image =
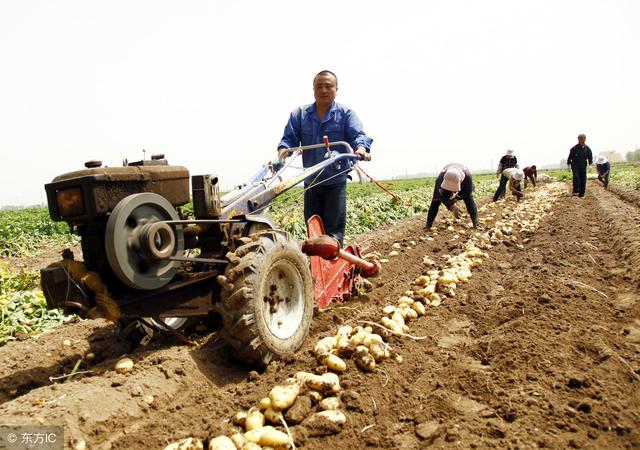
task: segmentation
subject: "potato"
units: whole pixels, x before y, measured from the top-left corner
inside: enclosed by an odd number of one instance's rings
[[[235,433],[237,434],[232,435],[230,439],[234,444],[237,449],[242,449],[244,445],[248,442],[244,435],[240,433]]]
[[[403,293],[403,296],[407,296],[408,297],[413,298],[414,294],[414,291],[410,290],[408,290]]]
[[[269,408],[264,411],[264,416],[266,421],[272,424],[279,425],[283,422],[282,421],[283,416],[281,411],[277,411],[271,408]]]
[[[317,375],[305,372],[297,372],[295,378],[303,381],[309,388],[322,393],[335,393],[340,391],[339,377],[336,374],[329,372],[322,375]]]
[[[328,410],[316,413],[314,413],[325,418],[331,421],[332,422],[337,423],[341,425],[345,423],[346,421],[346,417],[341,411],[337,410]]]
[[[133,368],[134,366],[134,362],[129,358],[125,358],[127,357],[121,359],[116,362],[114,368],[116,372],[121,374],[130,372]]]
[[[383,313],[386,314],[391,314],[397,310],[397,307],[392,305],[388,305],[383,308]]]
[[[257,443],[255,444],[259,443],[260,438],[262,434],[270,429],[275,429],[271,426],[267,425],[260,428],[251,430],[244,433],[244,437],[246,438],[248,442]]]
[[[340,400],[336,397],[328,397],[324,399],[318,404],[318,408],[320,411],[333,410],[337,410],[340,406]]]
[[[337,344],[337,340],[335,336],[329,336],[324,338],[317,342],[316,346],[314,348],[314,352],[316,356],[320,356],[320,355],[329,353],[335,348]]]
[[[401,328],[404,324],[405,325],[404,317],[402,316],[400,312],[396,311],[397,312],[394,312],[391,318],[392,321],[396,322]]]
[[[208,450],[236,450],[236,445],[231,439],[226,436],[219,436],[209,441]]]
[[[404,314],[404,318],[409,320],[414,319],[418,317],[417,311],[411,308],[406,308],[406,313]]]
[[[352,326],[347,325],[339,328],[337,332],[336,337],[339,341],[339,337],[343,336],[348,338],[349,337],[350,337],[353,332],[354,331]]]
[[[340,357],[332,354],[326,354],[321,356],[317,359],[321,362],[320,363],[326,366],[330,370],[336,372],[343,372],[347,369],[346,364]]]
[[[370,355],[374,358],[375,362],[378,363],[382,361],[386,358],[384,348],[381,344],[377,343],[374,343],[369,346],[369,351]]]
[[[420,286],[424,286],[426,283],[427,285],[430,280],[430,277],[426,275],[423,275],[414,280],[414,284]]]
[[[380,324],[384,326],[386,328],[392,331],[397,332],[402,332],[401,328],[402,328],[397,322],[388,317],[384,317],[380,320]]]
[[[412,309],[415,310],[418,316],[423,316],[426,314],[426,310],[424,305],[420,302],[416,302],[412,305]]]
[[[322,401],[323,397],[321,393],[317,391],[311,390],[310,390],[305,394],[310,397],[312,401],[312,403],[316,404]]]
[[[274,429],[269,429],[260,435],[259,442],[258,442],[261,446],[282,447],[288,447],[290,441],[288,435],[278,430]]]
[[[247,416],[247,412],[243,411],[239,411],[234,417],[232,421],[235,425],[239,426],[244,427]]]
[[[262,446],[259,445],[259,444],[252,442],[246,442],[241,448],[241,450],[262,450]]]
[[[354,354],[353,358],[357,366],[368,372],[375,370],[376,364],[375,360],[369,352],[368,348],[363,346],[359,346]]]
[[[283,410],[289,408],[294,402],[300,391],[300,385],[293,383],[292,384],[276,386],[269,392],[269,397],[271,408],[277,411]]]
[[[264,426],[265,420],[264,415],[256,408],[249,408],[251,409],[247,412],[247,416],[245,422],[245,427],[246,431],[249,431],[262,428]]]
[[[398,305],[405,305],[405,304],[409,306],[413,304],[414,300],[412,298],[404,296],[403,296],[397,301]]]
[[[353,344],[357,346],[362,344],[366,338],[369,333],[366,330],[362,329],[362,330],[357,332],[353,335],[349,339]]]
[[[375,343],[378,343],[383,344],[384,342],[383,338],[379,335],[375,333],[370,333],[365,339],[362,343],[366,346],[369,346]]]
[[[355,352],[356,344],[352,342],[349,340],[340,340],[337,345],[336,350],[338,354],[342,356],[349,357]]]
[[[389,252],[388,257],[394,257],[398,255],[399,253],[399,252],[394,250],[394,251]]]
[[[263,398],[259,401],[259,407],[261,410],[265,410],[266,409],[271,408],[271,400],[267,397]]]
[[[402,245],[401,244],[396,242],[397,243],[393,243],[391,247],[394,249],[401,249],[402,247]]]

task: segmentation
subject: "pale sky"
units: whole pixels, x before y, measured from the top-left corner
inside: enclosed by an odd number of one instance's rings
[[[43,185],[59,174],[78,169],[89,159],[98,159],[111,166],[142,158],[142,151],[165,154],[170,163],[188,167],[192,174],[216,173],[225,188],[244,181],[275,154],[288,114],[299,105],[313,102],[312,77],[323,68],[334,71],[340,80],[337,101],[355,110],[373,140],[372,161],[364,166],[374,177],[387,178],[405,173],[432,172],[450,162],[462,162],[473,170],[494,167],[507,148],[514,148],[522,165],[557,163],[584,132],[594,153],[611,149],[624,153],[640,145],[640,0],[517,1],[513,0],[419,1],[145,1],[58,1],[0,0],[0,205],[39,203],[44,197]]]

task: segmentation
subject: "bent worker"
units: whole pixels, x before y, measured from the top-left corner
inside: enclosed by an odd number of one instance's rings
[[[518,168],[510,168],[504,170],[502,174],[504,177],[508,179],[508,191],[517,198],[515,199],[519,202],[524,195],[522,191],[521,182],[524,178],[524,171]]]
[[[603,185],[606,190],[609,183],[610,167],[610,163],[605,156],[601,155],[595,158],[596,167],[598,175],[598,179]]]
[[[514,154],[514,150],[509,149],[504,156],[500,159],[497,170],[496,176],[500,178],[499,186],[495,193],[493,198],[493,202],[495,202],[500,198],[504,196],[508,179],[501,174],[505,169],[517,167],[518,165],[516,156]]]
[[[456,218],[460,218],[460,211],[456,208],[455,204],[459,199],[463,200],[474,227],[478,228],[478,221],[476,205],[472,195],[474,188],[471,173],[463,164],[452,163],[444,167],[436,179],[433,196],[427,216],[426,228],[430,229],[437,215],[441,203],[444,203],[447,208],[454,213]]]
[[[363,160],[370,160],[370,149],[373,140],[364,133],[362,124],[355,112],[346,106],[335,102],[338,88],[337,76],[329,70],[323,70],[316,75],[313,80],[314,103],[298,107],[291,114],[285,127],[283,136],[278,146],[278,158],[283,163],[292,148],[323,143],[323,136],[328,136],[330,142],[346,141]],[[347,172],[334,167],[327,167],[322,172],[304,181],[304,213],[305,221],[316,214],[321,217],[326,233],[334,237],[343,245],[346,222],[346,194]],[[311,167],[325,160],[325,148],[303,151],[302,158],[304,168]],[[339,146],[331,149],[343,153],[348,153],[347,147]]]
[[[537,178],[537,169],[535,165],[530,166],[526,167],[523,170],[525,178],[524,183],[525,190],[526,189],[528,185],[528,181],[530,180],[534,188],[536,186]]]
[[[592,150],[585,144],[586,140],[585,134],[578,134],[578,144],[571,148],[567,161],[567,165],[571,167],[572,171],[572,194],[582,198],[584,198],[586,186],[586,178],[587,164],[592,165]]]

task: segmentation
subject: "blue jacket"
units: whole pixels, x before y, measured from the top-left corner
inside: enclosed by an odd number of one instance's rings
[[[297,108],[291,113],[278,148],[290,148],[323,143],[323,136],[327,135],[330,142],[341,141],[347,141],[354,151],[360,146],[365,147],[368,151],[373,140],[365,134],[362,124],[354,111],[345,106],[334,101],[327,112],[323,122],[318,118],[314,103]],[[331,178],[342,170],[337,170],[332,167],[327,167],[319,176],[314,175],[304,182],[308,185],[313,179],[317,182],[330,179],[322,185],[345,183],[347,179],[347,173]],[[310,167],[325,160],[325,148],[304,151],[302,155],[304,167]],[[343,147],[331,147],[331,149],[342,153],[348,153],[347,149]]]

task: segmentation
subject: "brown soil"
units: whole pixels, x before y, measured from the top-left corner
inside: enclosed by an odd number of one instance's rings
[[[470,282],[459,287],[456,297],[428,310],[427,316],[411,322],[411,335],[428,337],[419,341],[391,336],[390,343],[404,358],[402,365],[388,361],[368,375],[351,365],[341,377],[343,409],[348,420],[340,433],[311,438],[301,426],[291,427],[301,449],[366,448],[418,449],[427,447],[442,448],[640,448],[640,207],[632,199],[635,193],[616,187],[608,192],[591,182],[585,199],[564,195],[526,243],[517,235],[520,246],[507,241],[488,250],[489,256],[474,272]],[[405,249],[385,266],[370,295],[317,313],[307,345],[292,359],[272,363],[260,374],[231,360],[215,332],[200,336],[200,346],[188,347],[167,336],[128,354],[136,362],[132,372],[124,376],[113,371],[114,361],[128,349],[113,337],[113,327],[102,320],[82,321],[22,342],[12,342],[0,349],[0,423],[64,424],[67,446],[84,439],[91,449],[124,449],[163,448],[166,444],[190,436],[206,439],[238,431],[228,420],[238,411],[252,407],[271,387],[299,370],[311,371],[318,365],[309,351],[317,339],[334,332],[337,326],[363,320],[379,321],[384,306],[395,301],[423,271],[422,256],[429,255],[441,266],[444,254],[456,254],[461,248],[461,241],[451,241],[454,232],[441,229],[434,241],[424,241],[424,214],[359,237],[364,246],[387,254],[393,242],[402,242]],[[88,367],[92,371],[66,383],[51,384],[48,377],[66,374],[88,351],[97,355]],[[500,218],[503,202],[487,207]],[[435,224],[440,225],[449,214],[442,210]]]

